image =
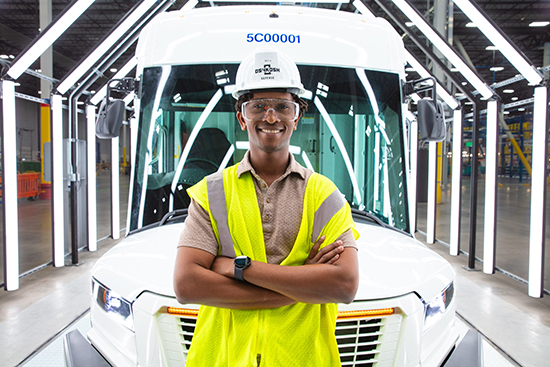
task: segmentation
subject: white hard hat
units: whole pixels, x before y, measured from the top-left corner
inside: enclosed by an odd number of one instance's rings
[[[231,95],[237,100],[240,96],[253,90],[264,89],[275,89],[284,88],[289,92],[299,96],[303,94],[305,90],[301,82],[300,75],[297,67],[293,60],[286,54],[273,47],[263,47],[258,49],[243,60],[238,68],[236,76],[236,88]]]

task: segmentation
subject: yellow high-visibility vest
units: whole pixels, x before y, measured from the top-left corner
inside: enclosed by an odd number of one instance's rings
[[[297,303],[292,305],[272,309],[236,310],[206,306],[201,306],[194,335],[187,359],[187,366],[222,367],[268,367],[341,366],[335,335],[336,318],[338,309],[336,304],[313,304]],[[206,178],[188,190],[189,195],[209,213],[213,228],[220,247],[219,254],[226,256],[248,255],[252,260],[267,262],[261,219],[253,178],[249,171],[237,177],[238,164]],[[308,180],[305,191],[302,220],[296,241],[290,254],[280,265],[291,266],[303,265],[317,239],[323,235],[327,236],[322,246],[333,243],[344,231],[352,229],[356,240],[359,236],[355,227],[349,206],[334,184],[324,176],[314,173]]]

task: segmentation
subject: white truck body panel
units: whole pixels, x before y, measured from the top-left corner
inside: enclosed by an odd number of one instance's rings
[[[259,46],[268,44],[276,46],[289,55],[300,66],[323,66],[348,68],[360,75],[366,70],[390,73],[398,76],[398,82],[405,80],[405,60],[404,47],[400,37],[386,20],[363,15],[323,9],[287,6],[249,6],[243,5],[206,8],[161,14],[142,31],[136,52],[138,77],[142,77],[147,68],[170,66],[214,64],[237,64]],[[169,314],[166,307],[198,309],[199,305],[180,305],[175,299],[173,287],[173,269],[178,238],[186,223],[176,223],[132,233],[101,258],[92,271],[95,287],[91,310],[92,329],[87,336],[109,363],[118,366],[183,366],[190,341],[185,338],[181,328],[194,328],[187,319]],[[453,300],[430,328],[424,325],[426,304],[440,295],[454,281],[454,271],[446,261],[408,234],[383,227],[365,220],[358,220],[357,227],[361,235],[359,241],[360,283],[355,302],[339,306],[340,311],[394,308],[395,313],[377,318],[381,330],[375,360],[370,366],[439,366],[455,345],[459,335],[455,325],[455,304]],[[132,310],[132,328],[123,326],[99,304],[97,289],[100,285],[111,291],[108,296],[127,301]],[[377,145],[385,138],[387,145],[403,146],[404,133],[391,139],[386,136],[377,135]],[[340,133],[354,139],[354,144],[365,143],[365,134]],[[407,175],[403,170],[399,177],[406,197]],[[361,322],[371,322],[373,318],[350,320],[359,324],[357,330],[362,333]],[[333,149],[332,141],[327,140],[316,149]],[[355,124],[364,130],[369,123],[357,118]],[[380,133],[380,121],[371,129],[366,134]],[[396,82],[394,92],[400,101],[401,85]],[[135,172],[132,172],[130,195],[134,192]],[[314,85],[308,99],[317,98]],[[387,168],[378,179],[388,178]],[[135,105],[143,109],[143,102],[138,100]],[[311,118],[307,128],[318,122]],[[323,133],[328,134],[328,128],[320,126]],[[397,128],[403,130],[401,121],[397,121]],[[151,117],[149,125],[153,127],[155,117]],[[343,366],[356,366],[351,362],[345,362]],[[337,329],[344,327],[345,322],[337,324]],[[349,116],[355,116],[352,105]],[[325,114],[325,120],[333,115]]]

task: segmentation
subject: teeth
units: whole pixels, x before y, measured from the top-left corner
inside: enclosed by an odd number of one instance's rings
[[[277,133],[281,130],[270,130],[262,129],[263,132],[270,133]]]

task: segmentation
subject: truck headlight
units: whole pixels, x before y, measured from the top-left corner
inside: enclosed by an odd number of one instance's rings
[[[445,313],[451,302],[453,298],[454,294],[454,287],[452,281],[441,293],[428,302],[422,299],[422,301],[424,304],[425,311],[424,315],[424,331],[430,327]]]
[[[132,331],[134,331],[132,308],[132,303],[128,301],[121,296],[106,287],[94,279],[93,282],[93,290],[94,298],[101,309],[105,312],[112,318],[121,323],[127,328]]]

